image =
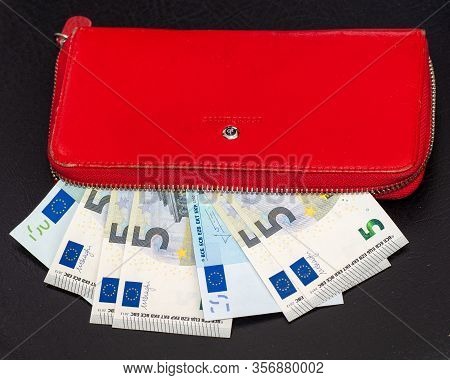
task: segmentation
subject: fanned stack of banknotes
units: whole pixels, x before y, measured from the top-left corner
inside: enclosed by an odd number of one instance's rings
[[[390,266],[387,258],[409,242],[371,194],[294,194],[290,195],[204,192],[106,190],[72,186],[59,181],[39,205],[11,234],[21,244],[50,269],[44,282],[83,297],[92,304],[90,323],[110,325],[115,328],[218,337],[230,337],[233,318],[281,312],[289,322],[317,307],[343,304],[342,293]]]

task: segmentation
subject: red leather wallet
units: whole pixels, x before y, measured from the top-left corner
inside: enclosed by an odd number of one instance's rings
[[[424,30],[244,31],[208,30],[171,30],[92,27],[87,19],[78,17],[70,21],[58,39],[63,46],[58,57],[51,120],[48,155],[53,172],[59,177],[75,184],[129,188],[182,189],[191,188],[247,191],[302,192],[370,192],[379,198],[400,199],[415,190],[421,181],[433,145],[435,85]]]

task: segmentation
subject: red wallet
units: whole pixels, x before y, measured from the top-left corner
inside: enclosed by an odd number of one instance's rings
[[[194,189],[240,191],[301,192],[370,192],[379,198],[397,199],[408,195],[420,184],[433,145],[435,89],[433,72],[424,31],[416,29],[405,30],[243,31],[219,30],[177,30],[91,27],[87,18],[76,17],[69,20],[58,39],[62,46],[57,60],[48,154],[52,169],[56,176],[74,184],[103,187],[165,189]]]

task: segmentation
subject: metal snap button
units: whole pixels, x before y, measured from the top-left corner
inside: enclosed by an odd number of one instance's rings
[[[226,139],[231,140],[236,139],[239,135],[239,131],[237,127],[232,125],[228,125],[223,129],[222,134]]]

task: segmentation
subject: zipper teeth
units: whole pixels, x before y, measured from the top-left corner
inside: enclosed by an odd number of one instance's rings
[[[51,104],[50,118],[49,125],[51,126],[52,121],[54,112],[55,112],[54,108],[55,104],[55,95],[57,84],[58,68],[60,57],[62,53],[62,47],[64,43],[63,41],[60,45],[60,48],[57,55],[55,66],[54,75],[54,79],[52,95]],[[51,166],[52,177],[56,178],[57,174]],[[51,130],[51,128],[49,128],[48,133],[48,141],[50,140]],[[69,182],[67,181],[65,180],[65,182]]]
[[[404,180],[394,184],[380,187],[358,188],[313,188],[309,189],[301,188],[270,188],[248,187],[218,186],[190,185],[111,185],[95,183],[90,183],[74,181],[66,178],[57,173],[50,164],[51,173],[55,180],[62,180],[71,185],[86,188],[94,188],[118,190],[142,190],[165,191],[184,191],[189,190],[200,191],[218,191],[232,193],[242,192],[255,193],[298,193],[303,194],[326,193],[339,193],[354,194],[368,192],[374,195],[382,195],[394,191],[399,190],[411,183],[418,177],[425,168],[431,154],[434,142],[435,132],[436,87],[434,69],[430,56],[428,62],[431,86],[431,128],[430,137],[425,160],[417,171],[412,175]],[[51,121],[54,111],[55,93],[58,71],[58,64],[61,52],[60,50],[56,61],[50,119]]]

